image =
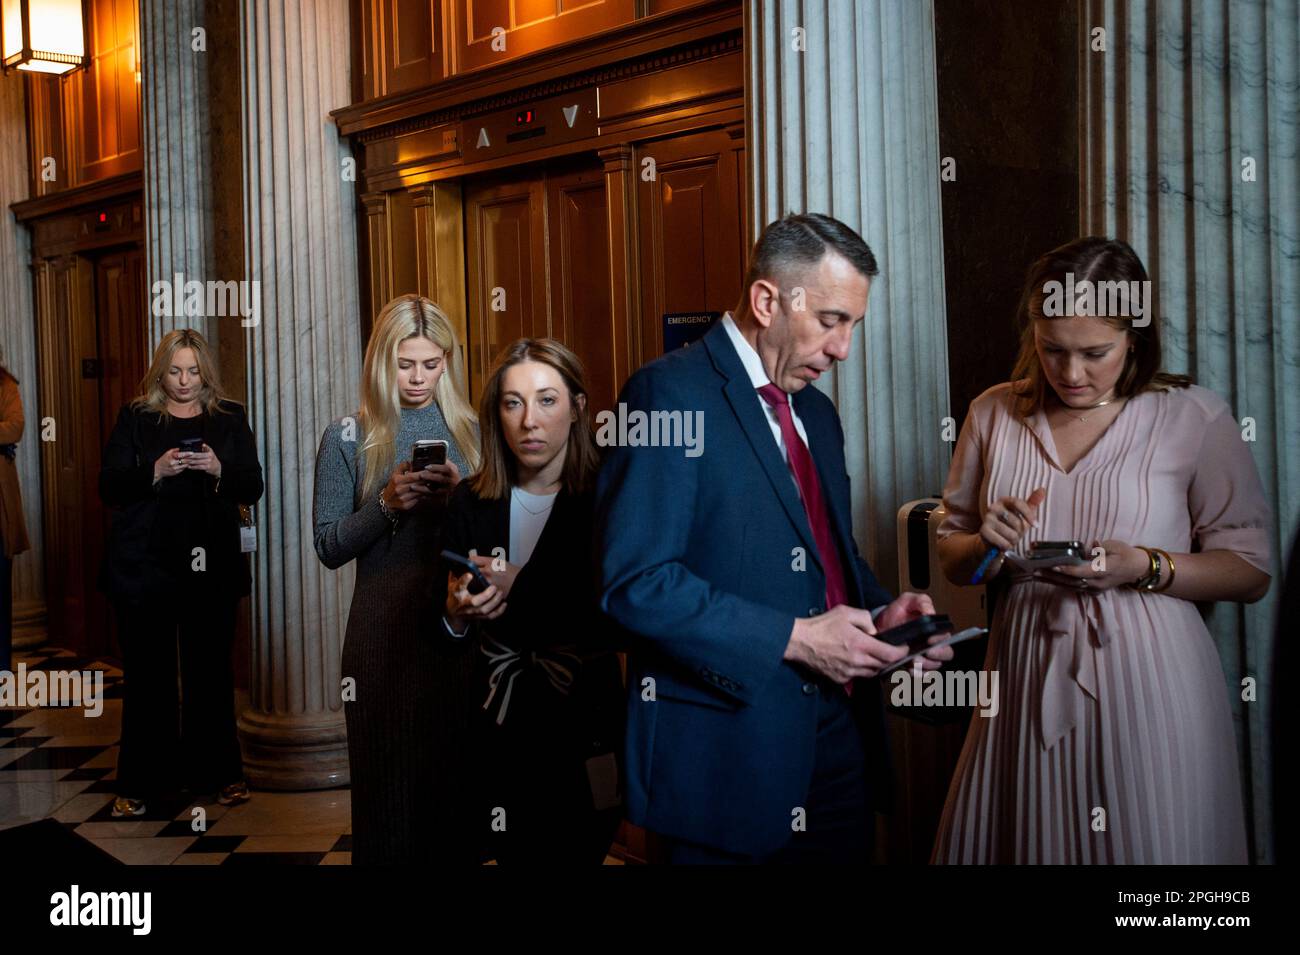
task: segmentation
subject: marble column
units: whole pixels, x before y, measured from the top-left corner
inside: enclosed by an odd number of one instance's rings
[[[266,788],[324,788],[349,780],[340,680],[340,654],[352,584],[351,572],[326,571],[314,552],[311,519],[315,454],[320,436],[331,419],[356,411],[361,356],[353,183],[342,178],[343,160],[351,155],[328,114],[349,102],[349,13],[347,0],[244,0],[242,8],[242,67],[244,100],[245,254],[248,281],[255,282],[261,321],[246,330],[249,406],[266,480],[266,496],[260,506],[253,605],[253,652],[250,706],[239,719],[249,781]]]
[[[143,3],[140,7],[145,211],[146,219],[146,281],[151,303],[155,281],[175,282],[177,275],[202,282],[217,278],[212,244],[213,178],[208,144],[210,138],[208,82],[208,60],[222,51],[209,50],[204,0],[171,0]],[[156,316],[149,310],[149,344],[151,349],[166,332],[179,328],[194,328],[215,344],[217,317],[204,315]],[[233,64],[233,57],[224,57],[224,62]]]
[[[872,284],[866,321],[854,337],[851,356],[817,384],[835,401],[844,427],[846,461],[853,484],[854,527],[859,546],[885,586],[897,587],[896,510],[905,502],[941,491],[950,458],[950,446],[942,438],[944,417],[956,414],[949,407],[932,0],[860,0],[820,4],[791,0],[749,0],[746,5],[748,149],[754,236],[770,221],[790,212],[820,212],[836,217],[858,231],[873,249],[881,271]]]
[[[21,73],[0,76],[0,302],[4,302],[3,321],[0,325],[0,359],[18,380],[25,416],[25,428],[15,455],[23,501],[24,516],[31,548],[15,558],[13,566],[13,644],[16,649],[39,646],[46,638],[40,463],[40,424],[38,409],[35,318],[33,313],[30,243],[28,232],[8,212],[11,203],[29,198],[28,156],[24,100],[25,80]]]
[[[1088,0],[1080,20],[1082,171],[1081,231],[1126,239],[1143,260],[1151,277],[1167,370],[1187,374],[1228,401],[1241,424],[1273,510],[1274,567],[1281,566],[1300,523],[1300,198],[1300,27],[1295,0],[1203,0],[1191,5],[1138,0]],[[1272,862],[1268,702],[1272,695],[1273,627],[1281,581],[1276,579],[1270,595],[1254,605],[1216,604],[1207,622],[1218,645],[1234,707],[1256,862]],[[1242,679],[1256,680],[1256,702],[1242,702]]]

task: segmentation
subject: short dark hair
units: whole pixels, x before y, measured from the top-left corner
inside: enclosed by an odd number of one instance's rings
[[[785,216],[772,222],[765,227],[752,249],[744,282],[744,295],[756,280],[773,278],[792,265],[813,265],[820,261],[829,249],[845,258],[861,274],[870,279],[879,273],[875,255],[859,234],[841,221],[823,214],[811,213]]]

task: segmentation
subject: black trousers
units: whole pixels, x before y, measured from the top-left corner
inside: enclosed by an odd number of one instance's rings
[[[866,754],[863,740],[843,688],[822,683],[818,699],[818,724],[812,781],[806,803],[803,829],[794,829],[793,806],[791,840],[774,853],[759,857],[739,855],[708,847],[666,838],[668,858],[671,864],[867,864],[871,857],[874,829],[865,770]]]
[[[237,603],[205,602],[163,599],[154,604],[118,606],[119,636],[123,650],[124,696],[117,790],[119,795],[146,800],[185,788],[195,793],[211,793],[244,777],[235,721],[232,651]]]

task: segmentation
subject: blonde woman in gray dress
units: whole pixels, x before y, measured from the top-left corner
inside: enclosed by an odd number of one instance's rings
[[[438,564],[438,543],[448,492],[480,466],[477,420],[466,399],[458,344],[450,320],[430,299],[405,294],[388,303],[377,317],[365,354],[359,413],[332,423],[322,437],[317,459],[314,503],[315,547],[322,562],[332,569],[356,560],[356,580],[342,652],[342,677],[356,682],[345,708],[350,766],[353,864],[442,863],[476,864],[478,850],[465,825],[448,821],[465,818],[471,808],[468,773],[472,654],[465,644],[441,635],[441,604],[429,583]],[[446,463],[413,472],[410,452],[417,438],[448,441]]]
[[[1035,541],[1081,540],[1090,560],[1077,566],[1025,571],[998,557],[987,571],[1007,587],[996,609],[985,668],[998,671],[1002,698],[996,716],[973,718],[941,819],[933,861],[959,863],[1245,863],[1248,855],[1229,692],[1215,647],[1195,603],[1259,600],[1270,587],[1269,511],[1255,465],[1229,405],[1215,393],[1160,371],[1159,325],[1149,310],[1129,318],[1094,308],[1058,318],[1051,298],[1063,286],[1071,296],[1086,283],[1147,281],[1141,261],[1125,243],[1089,236],[1050,252],[1031,267],[1019,308],[1024,338],[1013,381],[992,387],[973,402],[958,442],[944,495],[948,516],[939,532],[941,562],[950,581],[967,584],[991,548],[1024,554]]]

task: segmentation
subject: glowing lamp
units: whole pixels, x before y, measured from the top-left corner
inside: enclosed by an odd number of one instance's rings
[[[0,51],[4,71],[19,70],[56,74],[62,74],[83,66],[87,61],[82,0],[0,0]]]

